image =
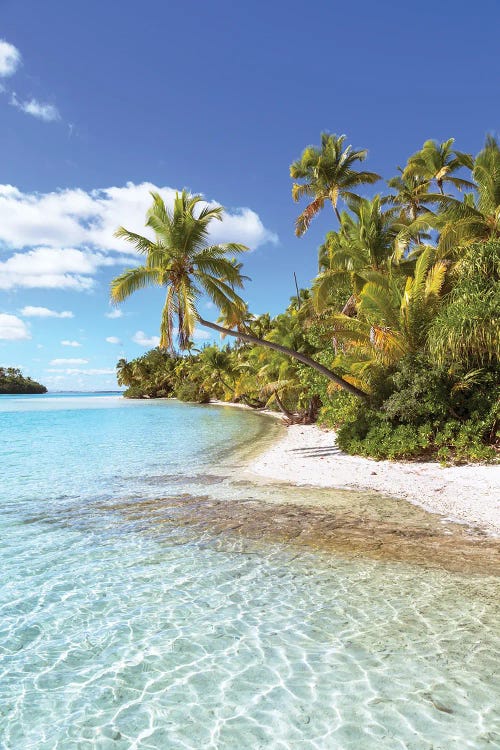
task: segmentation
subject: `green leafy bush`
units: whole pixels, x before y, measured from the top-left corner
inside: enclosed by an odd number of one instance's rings
[[[442,368],[433,367],[429,361],[421,355],[410,355],[399,361],[397,369],[388,379],[388,384],[392,393],[382,401],[382,409],[387,419],[404,424],[420,425],[428,422],[435,424],[448,417],[450,408],[450,392],[452,385],[450,378],[446,371]]]
[[[175,397],[180,400],[185,402],[206,403],[210,402],[210,395],[198,384],[194,382],[186,382],[178,385],[174,392]]]
[[[140,399],[144,398],[149,395],[147,391],[143,385],[132,385],[123,392],[124,398],[136,399]]]
[[[349,417],[342,419],[337,438],[339,447],[348,453],[365,455],[378,459],[408,459],[436,456],[443,462],[487,461],[495,459],[500,419],[499,403],[500,389],[496,382],[495,372],[481,372],[470,388],[466,377],[451,374],[443,369],[435,368],[423,357],[410,356],[400,361],[397,371],[388,377],[393,392],[382,402],[380,409],[370,408],[358,403],[354,403]],[[323,410],[331,426],[337,426],[329,420],[340,417],[340,410],[334,406]]]

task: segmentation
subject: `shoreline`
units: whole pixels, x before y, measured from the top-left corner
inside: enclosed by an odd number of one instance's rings
[[[345,454],[335,444],[335,432],[312,425],[293,425],[286,428],[285,435],[250,461],[247,467],[248,475],[298,486],[375,492],[416,505],[429,512],[442,516],[442,520],[466,525],[495,537],[500,537],[500,466],[475,464],[445,467],[435,462],[378,461],[364,457]]]
[[[500,539],[500,465],[470,464],[455,466],[443,466],[437,462],[417,461],[376,460],[342,452],[335,444],[335,431],[315,425],[297,425],[283,426],[283,436],[255,449],[255,453],[246,459],[245,474],[249,480],[267,480],[297,487],[370,492],[411,504],[440,517],[441,523],[449,522],[469,527],[472,531]],[[244,404],[214,400],[205,405],[236,408],[282,421],[283,414],[268,409],[256,410]]]

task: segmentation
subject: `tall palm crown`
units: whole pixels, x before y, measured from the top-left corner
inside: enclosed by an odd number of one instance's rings
[[[366,149],[354,150],[351,145],[344,147],[346,136],[321,133],[321,147],[308,146],[303,152],[300,158],[290,166],[290,176],[295,180],[303,180],[303,183],[294,183],[292,190],[293,200],[298,201],[303,195],[313,199],[296,220],[296,236],[303,235],[316,215],[324,206],[329,200],[340,223],[340,215],[337,205],[340,198],[344,200],[357,196],[352,190],[364,184],[373,184],[381,178],[378,174],[366,171],[360,171],[355,168],[355,163],[364,161],[368,153]]]
[[[443,185],[447,181],[459,190],[472,189],[475,185],[467,180],[453,176],[460,168],[465,167],[472,169],[473,159],[471,155],[452,149],[454,139],[452,138],[439,144],[436,140],[429,140],[424,143],[422,149],[416,153],[410,158],[404,171],[405,176],[419,176],[435,182],[441,194],[444,194]]]
[[[153,230],[155,236],[153,240],[120,227],[115,234],[131,243],[145,258],[144,265],[129,269],[111,282],[111,297],[113,302],[119,303],[138,290],[149,286],[160,286],[166,288],[166,299],[162,314],[160,330],[160,348],[173,349],[175,329],[181,350],[187,348],[194,332],[195,325],[199,317],[196,307],[197,301],[205,292],[220,310],[224,321],[231,326],[236,324],[246,305],[234,289],[242,287],[243,281],[239,263],[226,255],[239,253],[248,249],[243,245],[234,243],[209,244],[209,223],[214,220],[222,220],[223,208],[203,205],[201,196],[184,192],[176,194],[172,210],[168,209],[159,194],[152,193],[153,203],[147,214],[146,226]]]
[[[417,260],[414,275],[407,278],[403,289],[398,279],[393,276],[372,272],[361,292],[357,318],[353,318],[342,314],[331,315],[331,321],[337,342],[341,342],[345,348],[339,357],[359,379],[357,384],[368,385],[371,373],[375,372],[381,367],[391,367],[405,355],[427,347],[428,332],[442,301],[442,293],[447,267],[445,263],[435,259],[435,250],[427,246]]]
[[[475,190],[459,200],[451,196],[434,196],[441,210],[435,215],[431,213],[424,214],[413,223],[417,229],[421,227],[432,227],[440,230],[438,249],[441,257],[458,255],[457,251],[475,242],[500,238],[500,145],[494,137],[488,136],[484,147],[474,160],[472,171]]]
[[[321,248],[320,261],[322,271],[313,282],[313,299],[316,312],[322,312],[328,304],[329,295],[336,286],[344,281],[350,282],[354,294],[357,298],[366,281],[366,272],[386,269],[393,251],[393,243],[399,227],[395,222],[397,209],[383,210],[381,197],[377,195],[371,200],[363,199],[347,200],[352,213],[343,212],[341,216],[341,227],[339,232],[329,232],[325,245]]]
[[[401,218],[409,222],[415,221],[419,215],[429,210],[427,203],[432,202],[432,197],[429,193],[429,180],[417,174],[409,174],[399,167],[399,174],[387,181],[388,186],[397,192],[388,196],[383,199],[383,203],[389,203],[394,205],[400,207],[402,215]]]
[[[132,365],[123,358],[120,358],[116,365],[117,375],[117,379],[118,385],[130,386],[133,380],[133,369]]]

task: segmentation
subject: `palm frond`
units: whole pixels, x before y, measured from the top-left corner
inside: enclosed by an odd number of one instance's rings
[[[118,303],[123,301],[136,291],[154,285],[161,285],[161,271],[157,268],[151,268],[143,266],[128,269],[117,277],[111,283],[111,298],[113,302]]]
[[[297,236],[302,236],[308,229],[312,220],[323,207],[325,202],[325,196],[319,196],[307,206],[305,210],[300,214],[296,221],[296,228],[295,232]]]
[[[362,289],[360,297],[359,310],[366,316],[368,320],[374,320],[380,322],[385,326],[398,328],[398,313],[395,304],[394,290],[375,282],[367,282]]]
[[[134,246],[137,251],[143,254],[146,254],[155,247],[155,243],[149,239],[136,233],[132,232],[121,226],[114,232],[114,236],[118,238],[122,238]]]

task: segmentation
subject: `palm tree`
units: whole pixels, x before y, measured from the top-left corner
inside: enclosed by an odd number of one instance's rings
[[[220,349],[216,346],[208,346],[203,348],[199,355],[199,361],[201,365],[201,371],[205,376],[207,381],[213,384],[214,382],[219,381],[230,394],[234,394],[235,389],[234,384],[234,378],[237,373],[234,362],[231,356],[231,352],[228,348]]]
[[[293,423],[299,415],[295,412],[290,411],[285,402],[289,398],[296,402],[301,389],[300,383],[293,379],[287,379],[279,378],[275,381],[266,383],[260,391],[260,395],[265,401],[265,406],[268,407],[276,404],[284,416]]]
[[[254,315],[247,325],[249,332],[259,338],[262,338],[269,333],[272,327],[272,322],[271,317],[269,313],[264,313],[260,315]]]
[[[441,231],[439,242],[440,254],[448,254],[457,248],[461,248],[478,241],[500,238],[500,147],[494,136],[488,136],[484,147],[475,159],[472,173],[476,186],[476,194],[467,194],[462,202],[450,197],[444,197],[441,201],[441,213],[432,224]]]
[[[348,205],[354,215],[342,212],[340,232],[330,232],[322,256],[322,262],[326,267],[324,271],[318,275],[313,284],[313,297],[314,307],[317,313],[323,312],[327,306],[331,293],[341,284],[348,280],[354,293],[345,305],[350,309],[354,306],[366,281],[366,272],[386,269],[393,250],[393,243],[399,229],[395,221],[396,209],[382,210],[382,198],[378,195],[371,200],[363,199],[349,200]]]
[[[117,381],[119,386],[129,386],[133,383],[134,379],[134,375],[132,363],[127,362],[124,358],[120,358],[116,365],[117,375]]]
[[[233,288],[243,286],[239,268],[235,261],[226,257],[228,253],[240,253],[248,249],[240,243],[208,244],[208,226],[213,219],[222,220],[222,207],[199,206],[202,196],[191,196],[184,191],[175,197],[173,211],[168,211],[160,194],[152,193],[153,204],[147,215],[146,225],[155,233],[155,241],[121,227],[116,231],[115,236],[124,238],[146,257],[145,265],[127,270],[111,282],[111,297],[113,302],[120,302],[139,289],[154,285],[166,288],[167,294],[161,320],[160,333],[160,348],[173,349],[174,327],[181,349],[185,349],[193,335],[197,318],[196,301],[204,291],[220,309],[225,320],[234,324],[234,316],[239,314],[245,304]]]
[[[500,237],[500,147],[494,136],[488,136],[484,147],[474,160],[472,174],[475,184],[475,192],[466,194],[461,201],[451,196],[439,195],[433,196],[433,201],[437,203],[440,210],[436,214],[429,212],[422,214],[408,227],[401,231],[397,241],[402,247],[417,233],[431,228],[439,230],[438,252],[441,257],[458,258],[458,251],[477,242],[483,242]]]
[[[300,158],[290,165],[290,176],[295,180],[303,180],[303,183],[294,183],[292,190],[293,199],[297,201],[305,195],[313,199],[296,220],[296,236],[302,236],[308,228],[312,220],[324,206],[326,201],[330,201],[339,222],[342,220],[337,206],[339,198],[345,200],[356,196],[353,190],[364,184],[373,184],[381,178],[378,174],[366,171],[358,171],[355,167],[356,162],[364,161],[368,153],[366,149],[353,150],[351,144],[344,148],[345,135],[339,136],[322,132],[320,148],[309,145],[303,152]]]
[[[492,240],[470,245],[454,270],[454,285],[444,305],[432,323],[429,339],[430,350],[433,360],[441,364],[446,363],[456,365],[460,368],[488,367],[500,360],[500,240]]]
[[[383,198],[383,202],[400,207],[402,213],[402,217],[408,222],[412,222],[416,220],[419,215],[430,210],[426,204],[432,201],[429,192],[429,180],[417,174],[409,174],[398,166],[399,174],[387,181],[388,186],[397,192]]]
[[[339,359],[358,384],[368,387],[371,373],[394,366],[404,355],[417,352],[427,347],[429,329],[442,302],[442,291],[447,268],[446,262],[435,261],[435,249],[427,247],[417,260],[414,275],[407,278],[404,289],[391,275],[372,273],[361,291],[357,319],[340,314],[331,317],[336,340],[346,345]]]
[[[145,258],[145,264],[125,271],[111,282],[111,300],[118,304],[137,290],[150,286],[158,286],[167,290],[160,326],[160,348],[173,349],[173,331],[176,326],[180,345],[183,349],[192,338],[196,323],[224,335],[229,335],[244,341],[278,351],[315,369],[327,378],[359,398],[365,399],[367,395],[312,358],[276,342],[260,339],[244,330],[241,322],[247,314],[247,306],[234,289],[243,287],[243,278],[236,260],[225,257],[229,254],[240,253],[247,249],[243,245],[232,243],[208,245],[208,226],[212,220],[222,220],[223,207],[200,207],[201,196],[191,196],[185,191],[176,195],[172,211],[167,209],[160,195],[153,192],[153,204],[147,215],[146,226],[153,230],[155,236],[153,240],[120,227],[115,234],[130,242]],[[196,304],[204,292],[220,310],[224,326],[203,319]]]
[[[441,195],[444,195],[443,183],[448,182],[459,190],[474,188],[474,183],[452,175],[463,167],[473,169],[473,156],[452,149],[454,139],[452,138],[439,144],[436,140],[427,140],[423,145],[422,149],[409,158],[407,165],[403,173],[405,177],[417,176],[432,181],[434,179]]]

